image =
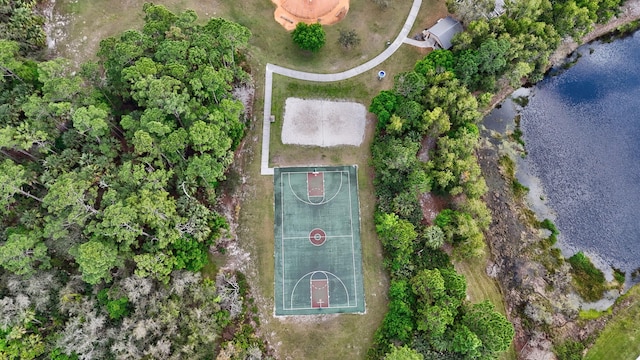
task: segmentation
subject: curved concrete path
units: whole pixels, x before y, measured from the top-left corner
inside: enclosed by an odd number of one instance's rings
[[[309,81],[324,82],[331,82],[343,80],[359,75],[377,66],[390,57],[402,44],[406,42],[407,36],[411,30],[421,6],[422,0],[414,0],[408,16],[400,32],[394,41],[380,54],[366,63],[342,72],[331,74],[322,74],[299,71],[268,63],[266,66],[265,77],[264,111],[261,162],[261,175],[273,175],[274,171],[269,165],[269,150],[272,98],[272,83],[273,73],[292,78]]]

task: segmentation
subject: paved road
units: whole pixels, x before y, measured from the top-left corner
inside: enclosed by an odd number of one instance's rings
[[[342,72],[331,74],[322,74],[299,71],[282,67],[274,64],[267,64],[265,74],[264,114],[263,123],[263,132],[261,162],[261,175],[273,175],[273,168],[269,168],[269,153],[272,95],[272,83],[273,73],[279,74],[288,77],[307,81],[326,82],[331,82],[343,80],[359,75],[379,65],[392,55],[405,42],[415,45],[411,42],[407,42],[407,37],[412,28],[418,13],[421,6],[422,0],[414,0],[408,16],[400,32],[394,41],[381,53],[371,60],[363,64],[348,70]]]

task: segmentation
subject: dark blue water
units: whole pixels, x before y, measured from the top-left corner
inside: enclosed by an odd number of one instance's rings
[[[574,66],[556,76],[548,77],[532,89],[529,103],[521,112],[521,125],[528,154],[523,164],[529,174],[540,180],[546,203],[557,216],[555,221],[561,233],[561,246],[567,255],[580,250],[595,258],[601,265],[619,268],[629,274],[640,267],[640,31],[632,36],[609,43],[594,43],[583,46],[580,50],[582,56]]]

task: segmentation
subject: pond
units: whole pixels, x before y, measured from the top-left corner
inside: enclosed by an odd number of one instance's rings
[[[519,160],[517,176],[520,182],[531,189],[528,199],[540,217],[553,219],[561,233],[558,244],[566,257],[581,250],[603,269],[613,267],[623,270],[628,276],[640,266],[640,65],[640,31],[630,36],[608,43],[593,43],[582,46],[578,51],[577,62],[570,68],[547,77],[533,88],[519,90],[514,96],[527,96],[528,104],[521,108],[522,101],[508,100],[485,119],[485,127],[500,132],[512,128],[515,115],[519,117],[527,155]]]

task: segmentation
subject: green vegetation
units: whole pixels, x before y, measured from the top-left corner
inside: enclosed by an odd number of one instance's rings
[[[595,267],[588,257],[585,256],[583,252],[579,252],[567,259],[572,268],[571,272],[578,292],[586,301],[595,301],[601,299],[606,288],[606,281],[603,272]]]
[[[540,80],[547,69],[549,57],[564,36],[579,37],[588,31],[596,20],[604,21],[612,16],[620,2],[596,2],[585,4],[550,2],[537,3],[513,2],[505,5],[506,16],[485,19],[493,8],[492,2],[451,1],[447,3],[449,10],[458,13],[468,24],[466,31],[455,37],[452,51],[434,51],[418,62],[412,71],[396,75],[393,90],[382,91],[373,100],[369,110],[378,116],[376,141],[372,147],[372,162],[376,172],[375,184],[378,203],[377,224],[383,224],[390,218],[406,219],[419,231],[424,226],[422,210],[417,203],[417,195],[429,191],[456,196],[462,194],[466,200],[478,199],[487,189],[473,154],[477,141],[478,102],[468,91],[495,92],[499,78],[516,87],[526,80],[533,82]],[[429,313],[432,317],[426,324],[418,314],[412,324],[404,312],[390,311],[385,319],[402,319],[406,332],[396,333],[383,324],[376,339],[378,352],[392,350],[387,344],[406,343],[428,358],[432,358],[434,349],[476,358],[475,348],[488,345],[468,327],[464,328],[454,306]],[[467,258],[481,255],[484,247],[482,228],[487,225],[477,215],[461,209],[446,209],[437,216],[435,223],[444,232],[446,241],[453,245],[455,257]],[[433,245],[402,237],[402,245],[384,233],[382,237],[386,239],[387,265],[394,279],[415,280],[422,262],[411,258],[412,251],[428,257]],[[522,197],[529,190],[516,180],[514,162],[506,156],[500,159],[500,163],[516,197]],[[574,273],[579,283],[597,283],[599,279],[592,278],[595,274],[584,262],[574,257]],[[423,137],[436,138],[436,147],[429,152],[429,160],[425,163],[415,160]],[[540,225],[549,229],[552,234],[542,245],[549,250],[556,240],[557,228],[545,220]],[[431,277],[430,297],[425,303],[434,305],[441,293],[435,278]],[[413,306],[410,297],[401,301],[391,309],[404,309]],[[528,212],[531,225],[539,225],[533,213]],[[512,138],[523,144],[518,127]],[[553,263],[563,263],[556,250]],[[407,332],[414,332],[414,339],[407,342]],[[423,236],[431,242],[432,233]],[[509,346],[503,343],[500,352]],[[429,328],[427,335],[419,332]],[[555,268],[550,261],[548,268]],[[413,311],[421,314],[420,308]]]
[[[552,235],[559,235],[559,232],[557,228],[553,222],[549,219],[545,219],[539,223],[539,227],[543,229],[546,229],[550,231]]]
[[[622,25],[616,29],[616,34],[620,36],[629,34],[640,28],[640,20],[636,20],[634,21],[627,23],[629,24]]]
[[[245,303],[249,296],[239,274],[217,273],[216,282],[201,279],[197,272],[208,262],[207,251],[228,228],[225,219],[214,210],[217,189],[245,132],[244,105],[233,97],[232,90],[251,81],[243,67],[250,31],[238,24],[217,18],[200,25],[193,10],[175,14],[160,6],[144,4],[145,23],[142,31],[132,30],[102,40],[97,62],[84,63],[76,74],[62,58],[42,62],[26,43],[0,39],[1,104],[0,137],[1,166],[0,280],[3,285],[0,312],[0,357],[29,359],[48,355],[53,358],[215,357],[219,347],[233,358],[263,353],[265,344],[255,337],[253,328],[246,324],[252,313]],[[225,340],[219,339],[224,329],[229,326]],[[29,21],[15,15],[11,20]]]
[[[232,158],[245,130],[240,107],[229,94],[231,87],[249,83],[247,62],[269,61],[322,72],[349,68],[382,51],[387,34],[396,34],[406,15],[395,1],[373,0],[380,6],[353,20],[354,34],[367,34],[368,46],[352,49],[349,57],[339,56],[355,38],[347,35],[341,42],[338,28],[327,29],[325,48],[313,56],[291,49],[290,34],[274,25],[270,2],[193,3],[202,10],[225,15],[255,30],[251,41],[245,27],[218,18],[202,24],[191,11],[175,15],[158,6],[146,5],[144,31],[119,32],[135,23],[138,14],[117,1],[80,1],[68,5],[97,37],[119,34],[102,42],[97,60],[78,67],[75,75],[62,60],[41,62],[37,57],[44,42],[40,17],[33,15],[34,2],[12,1],[1,6],[0,39],[0,60],[3,81],[0,85],[0,146],[4,159],[0,173],[0,211],[2,215],[0,251],[3,305],[0,316],[0,348],[8,358],[57,358],[100,357],[107,352],[116,357],[216,357],[240,358],[262,356],[264,345],[254,336],[250,321],[256,321],[242,274],[220,272],[203,255],[210,244],[224,250],[217,240],[227,225],[213,209]],[[488,304],[471,305],[462,299],[464,279],[452,272],[448,256],[437,248],[444,242],[453,245],[455,257],[479,256],[483,253],[482,231],[488,224],[488,211],[477,203],[486,189],[472,152],[477,143],[477,105],[467,89],[493,91],[503,73],[510,84],[541,78],[549,54],[562,36],[583,34],[595,20],[603,21],[612,15],[619,1],[544,2],[507,4],[507,16],[486,21],[477,12],[484,9],[460,1],[458,10],[470,23],[468,32],[458,37],[454,51],[436,52],[412,72],[388,71],[395,76],[395,87],[378,100],[378,135],[375,146],[376,194],[380,200],[376,218],[386,238],[385,248],[392,256],[384,262],[392,272],[391,306],[371,354],[394,356],[434,358],[442,354],[470,357],[494,357],[513,336],[507,321]],[[268,297],[272,271],[269,215],[272,210],[268,192],[257,192],[248,202],[254,209],[241,209],[244,228],[239,231],[258,258],[256,263]],[[312,154],[332,162],[345,161],[360,163],[363,204],[363,236],[374,237],[372,188],[366,151],[300,149],[282,146],[278,162],[285,163]],[[343,321],[344,335],[336,331],[336,352],[354,350],[348,337],[380,324],[385,276],[379,270],[379,245],[372,241],[363,260],[371,270],[366,286],[380,290],[367,301],[373,311],[360,321]],[[462,200],[440,218],[440,225],[424,225],[417,195],[430,190]],[[386,83],[359,79],[330,86],[342,97],[369,100],[372,92],[389,89]],[[75,60],[93,58],[95,48],[78,40],[89,33],[77,32],[60,41],[60,49],[76,49]],[[308,354],[327,350],[316,348],[328,331],[305,328],[299,346]],[[439,138],[428,164],[413,159],[423,136]],[[403,63],[416,55],[402,48],[386,69],[403,69]],[[444,5],[429,0],[423,4],[433,24]],[[291,81],[283,87],[297,86],[316,98],[324,89]],[[282,333],[295,333],[296,326],[274,325]],[[269,188],[270,180],[253,179],[259,189]],[[431,337],[425,328],[443,329],[445,333]],[[281,98],[299,93],[280,88]],[[352,0],[353,8],[364,7],[365,0]],[[202,268],[209,280],[190,273]],[[259,83],[261,69],[254,69],[254,77]],[[437,311],[433,321],[422,315]],[[257,162],[247,162],[254,174]],[[244,50],[253,44],[249,58]],[[497,330],[492,338],[486,330]]]
[[[591,320],[599,318],[603,316],[610,315],[611,315],[612,312],[610,307],[609,309],[608,309],[604,311],[599,311],[594,309],[584,310],[580,310],[579,314],[579,318],[583,320]]]
[[[640,329],[637,325],[640,321],[640,287],[636,285],[629,290],[625,295],[618,299],[617,304],[623,307],[618,309],[614,317],[608,321],[605,327],[599,335],[594,344],[589,349],[585,357],[586,360],[605,360],[611,358],[611,354],[615,354],[616,359],[627,360],[634,360],[640,352],[640,344],[637,340],[640,336]]]
[[[561,344],[554,347],[554,352],[559,360],[579,360],[583,359],[583,352],[585,348],[585,345],[579,341],[567,340]]]
[[[512,184],[512,190],[515,196],[519,198],[521,198],[526,195],[529,191],[529,188],[521,184],[518,180],[514,179],[511,184]]]
[[[521,117],[520,115],[516,115],[514,119],[515,127],[513,132],[510,136],[511,139],[521,145],[523,149],[524,149],[525,145],[525,143],[523,139],[522,140],[523,133],[521,129],[520,123],[521,121]],[[526,156],[526,151],[527,150],[523,150],[522,157]],[[528,102],[528,99],[526,98]]]
[[[624,285],[626,278],[625,273],[621,270],[617,268],[613,268],[613,275],[615,280],[622,286]]]
[[[294,30],[292,31],[291,36],[294,43],[304,50],[315,52],[319,51],[325,44],[326,40],[326,34],[320,23],[316,23],[309,25],[303,22],[299,22]]]
[[[36,14],[35,8],[39,2],[27,0],[14,0],[10,1],[3,1],[0,5],[0,35],[0,39],[8,40],[17,44],[23,54],[28,53],[40,53],[45,45],[46,39],[46,35],[43,29],[44,19],[41,15]],[[1,52],[5,55],[9,55],[10,53]]]
[[[444,242],[453,245],[455,258],[466,259],[481,256],[484,252],[483,230],[490,224],[491,216],[480,198],[487,190],[474,154],[479,134],[476,122],[481,118],[476,100],[448,69],[450,65],[451,53],[436,50],[417,63],[414,71],[397,74],[393,90],[382,91],[372,100],[369,110],[378,116],[376,139],[372,146],[372,161],[376,174],[374,181],[378,201],[375,220],[377,232],[385,249],[385,265],[391,274],[389,311],[375,337],[376,344],[369,354],[373,359],[387,353],[395,355],[399,350],[392,345],[403,344],[428,359],[438,356],[459,356],[473,358],[493,358],[509,348],[514,335],[513,325],[489,302],[471,304],[466,301],[467,279],[454,270],[448,256],[438,248]],[[464,200],[456,203],[455,207],[441,211],[431,226],[424,227],[422,210],[417,196],[430,191],[450,196],[460,195]],[[437,144],[428,161],[424,163],[416,158],[424,136],[435,137]]]

